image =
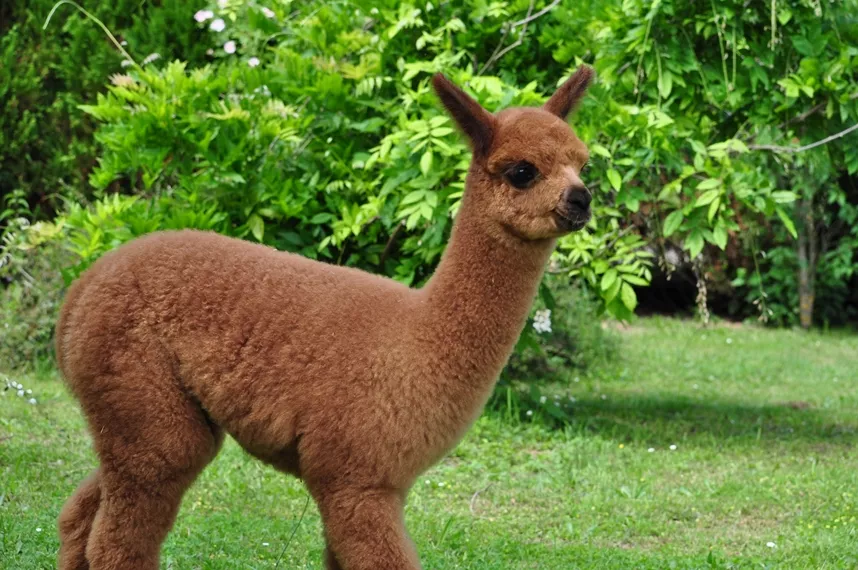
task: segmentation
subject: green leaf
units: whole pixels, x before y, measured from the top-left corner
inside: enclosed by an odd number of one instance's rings
[[[606,158],[611,159],[612,155],[608,149],[602,145],[598,144],[591,144],[589,147],[590,153],[601,156]]]
[[[606,271],[602,277],[601,282],[601,289],[604,291],[608,290],[614,283],[618,277],[618,273],[615,269],[611,268]]]
[[[689,252],[692,259],[696,258],[700,253],[704,246],[704,239],[702,233],[699,229],[693,230],[685,240],[685,247]]]
[[[636,295],[632,286],[628,283],[623,283],[621,289],[620,297],[625,307],[629,309],[629,311],[633,311],[637,304],[637,300]]]
[[[777,214],[783,223],[787,230],[793,238],[797,238],[797,234],[794,223],[788,215],[784,210],[780,208],[776,208],[775,210]]]
[[[455,130],[450,127],[441,127],[432,129],[432,137],[441,137],[451,133]]]
[[[649,286],[649,281],[641,277],[634,275],[628,274],[623,275],[623,280],[633,285],[642,286]]]
[[[711,223],[719,208],[721,203],[720,196],[711,202],[708,212],[707,220]]]
[[[545,282],[546,281],[541,281],[539,289],[539,293],[540,297],[545,304],[546,308],[553,311],[556,306],[556,302],[551,290]]]
[[[411,192],[404,197],[400,203],[400,206],[404,206],[421,201],[427,192],[424,190],[417,190]]]
[[[248,226],[250,229],[252,234],[257,241],[262,242],[264,234],[264,220],[259,216],[253,213],[248,220]]]
[[[619,292],[622,284],[622,280],[616,279],[608,290],[602,293],[603,299],[607,302],[609,302],[615,298]]]
[[[728,237],[726,229],[723,224],[719,224],[714,228],[713,234],[714,240],[717,246],[722,250],[724,250],[726,246]]]
[[[773,200],[777,203],[790,203],[794,202],[797,198],[796,192],[788,191],[784,191],[780,190],[778,191],[774,191],[771,195]]]
[[[659,93],[662,98],[666,98],[670,95],[672,88],[673,81],[672,74],[666,71],[659,76],[658,81],[658,87]]]
[[[709,190],[721,186],[722,182],[720,179],[713,178],[709,178],[704,180],[697,185],[697,190],[702,191]]]
[[[667,216],[664,223],[663,232],[664,237],[668,237],[677,231],[681,225],[684,219],[684,216],[681,210],[676,210]]]
[[[622,180],[621,176],[618,171],[612,168],[608,170],[607,175],[608,179],[614,190],[619,191],[622,185]]]
[[[696,199],[695,203],[695,207],[700,207],[712,203],[715,199],[720,197],[721,190],[715,189],[705,192]]]
[[[433,158],[433,154],[431,150],[426,150],[423,154],[420,161],[420,169],[424,176],[427,176],[432,166]]]

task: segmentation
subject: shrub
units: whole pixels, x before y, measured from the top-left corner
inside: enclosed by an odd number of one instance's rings
[[[11,221],[0,245],[0,322],[0,370],[32,367],[50,357],[52,348],[51,341],[64,287],[61,276],[55,268],[69,263],[69,255],[60,249],[55,238],[56,226],[40,223],[30,226],[26,219],[19,218]]]
[[[0,210],[7,206],[12,196],[22,196],[29,207],[29,214],[35,219],[45,219],[61,207],[61,196],[79,200],[92,195],[86,179],[95,162],[95,150],[92,135],[94,121],[77,108],[103,89],[109,76],[121,70],[122,56],[106,39],[101,31],[69,6],[62,7],[46,30],[41,28],[55,0],[5,0],[0,8],[0,125]],[[181,58],[192,63],[205,60],[205,48],[200,41],[201,32],[190,17],[188,4],[182,0],[162,0],[158,2],[142,2],[137,0],[87,2],[88,9],[143,55],[155,53],[166,59]]]
[[[534,315],[528,323],[528,328],[522,337],[518,350],[511,359],[506,375],[510,381],[538,382],[542,380],[568,382],[570,378],[590,369],[604,368],[618,356],[619,339],[613,332],[603,327],[602,308],[594,294],[579,284],[569,283],[568,279],[551,276],[546,281],[550,285],[544,285],[540,296],[534,308]]]

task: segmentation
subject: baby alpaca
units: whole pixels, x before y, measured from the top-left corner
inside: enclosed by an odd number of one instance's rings
[[[418,570],[421,564],[404,526],[403,504],[416,477],[452,449],[481,411],[525,323],[545,265],[558,237],[583,227],[590,218],[590,194],[578,176],[589,152],[566,123],[566,116],[584,94],[593,73],[583,66],[540,108],[511,108],[493,115],[439,73],[432,81],[440,100],[471,143],[473,155],[462,203],[447,247],[435,274],[418,290],[354,269],[330,265],[216,234],[192,231],[154,233],[131,242],[102,257],[70,288],[56,330],[58,364],[89,423],[100,465],[66,503],[59,518],[61,570],[157,570],[160,547],[175,519],[182,496],[202,469],[215,457],[227,432],[250,454],[303,480],[319,507],[324,526],[328,570]]]

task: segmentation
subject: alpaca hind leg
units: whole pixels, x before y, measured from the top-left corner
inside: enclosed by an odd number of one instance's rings
[[[88,539],[100,502],[99,473],[97,469],[84,480],[64,506],[58,520],[58,528],[60,540],[60,548],[58,558],[58,570],[89,570],[89,565],[85,553]]]
[[[340,565],[333,552],[329,544],[327,544],[324,554],[325,570],[343,570],[342,566]]]
[[[157,570],[161,545],[174,522],[183,495],[199,473],[215,456],[223,439],[222,430],[210,424],[205,414],[198,404],[187,396],[172,379],[158,378],[162,382],[147,381],[129,374],[113,384],[114,390],[88,409],[96,450],[101,460],[100,479],[101,499],[86,550],[91,570]]]
[[[419,570],[420,566],[415,550],[405,530],[401,494],[391,490],[346,489],[333,493],[322,493],[317,497],[324,525],[328,547],[326,553],[328,570]]]

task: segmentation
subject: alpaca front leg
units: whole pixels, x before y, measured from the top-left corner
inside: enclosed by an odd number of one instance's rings
[[[404,526],[403,501],[400,494],[391,490],[343,489],[333,493],[324,493],[317,497],[324,525],[327,542],[326,561],[328,570],[421,570],[416,552]]]

